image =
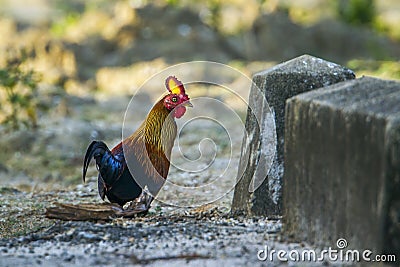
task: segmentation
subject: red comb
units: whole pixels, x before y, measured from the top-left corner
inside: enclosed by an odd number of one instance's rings
[[[180,95],[185,95],[185,89],[181,81],[180,81],[174,76],[168,76],[165,82],[166,87],[170,93]]]

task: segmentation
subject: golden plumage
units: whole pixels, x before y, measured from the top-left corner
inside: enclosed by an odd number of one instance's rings
[[[144,171],[147,176],[152,178],[154,183],[159,184],[161,188],[167,177],[170,164],[170,160],[171,152],[177,132],[177,128],[176,123],[171,113],[163,105],[163,98],[152,108],[144,122],[140,126],[137,131],[123,141],[124,152],[127,156],[131,153],[133,153],[140,164],[144,167]],[[152,192],[157,190],[152,190],[149,185],[151,182],[147,185],[151,193]],[[128,166],[130,165],[128,160]]]

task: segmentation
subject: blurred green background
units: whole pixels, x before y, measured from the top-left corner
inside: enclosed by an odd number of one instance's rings
[[[121,135],[121,129],[125,108],[135,90],[153,74],[175,63],[197,60],[208,60],[226,63],[249,75],[278,63],[306,53],[347,66],[355,71],[357,76],[370,75],[387,79],[400,79],[400,0],[329,0],[325,1],[313,0],[286,1],[282,0],[237,0],[231,1],[211,0],[194,2],[187,0],[120,0],[116,1],[94,0],[0,0],[0,133],[0,184],[12,184],[23,190],[70,185],[81,183],[82,156],[90,138],[104,139],[111,144],[117,142]],[[137,114],[132,114],[139,120],[144,119],[148,109],[159,96],[150,91],[139,96]]]

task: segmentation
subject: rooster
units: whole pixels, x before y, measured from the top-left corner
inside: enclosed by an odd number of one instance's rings
[[[93,157],[96,162],[96,166],[98,170],[98,190],[100,197],[104,200],[106,196],[110,202],[118,204],[120,213],[127,215],[147,212],[151,205],[151,203],[163,185],[168,175],[170,163],[169,159],[177,132],[177,126],[174,118],[180,118],[186,113],[186,107],[192,107],[189,97],[186,93],[182,82],[170,75],[166,80],[165,85],[169,93],[160,99],[153,107],[140,127],[131,135],[110,150],[104,142],[100,141],[93,141],[89,146],[84,157],[83,170],[83,181],[84,183],[89,163]],[[124,210],[124,206],[128,201],[132,201],[128,208]]]

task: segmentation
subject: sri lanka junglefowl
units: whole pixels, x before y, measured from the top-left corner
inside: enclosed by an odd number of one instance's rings
[[[106,196],[111,203],[117,203],[120,207],[120,212],[127,214],[134,214],[147,211],[150,207],[152,201],[163,185],[169,172],[171,152],[177,132],[177,126],[174,118],[181,118],[185,113],[187,107],[192,105],[183,85],[179,80],[171,76],[166,79],[165,85],[169,93],[160,99],[153,107],[140,127],[131,135],[110,150],[104,142],[100,141],[93,141],[89,146],[84,157],[83,170],[83,179],[84,183],[89,163],[93,157],[96,162],[96,166],[98,170],[98,190],[100,197],[104,200]],[[132,201],[127,209],[122,208],[128,201]],[[146,186],[148,190],[144,190]]]

